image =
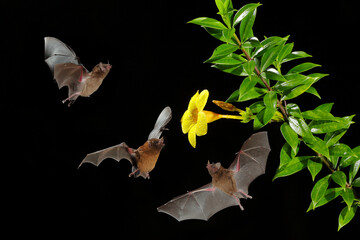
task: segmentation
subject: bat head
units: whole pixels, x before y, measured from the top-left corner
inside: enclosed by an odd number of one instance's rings
[[[157,149],[161,150],[165,144],[164,143],[164,139],[163,137],[159,139],[155,138],[152,138],[148,140],[149,147],[153,149]]]
[[[109,72],[112,67],[113,66],[109,64],[109,62],[106,64],[105,64],[101,62],[98,64],[99,69],[103,72],[107,72],[105,73]]]
[[[210,163],[208,160],[206,167],[208,170],[210,175],[212,175],[218,171],[219,171],[220,167],[221,169],[221,164],[220,162],[214,163]]]

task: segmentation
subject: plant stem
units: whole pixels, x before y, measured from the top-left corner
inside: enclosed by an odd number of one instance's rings
[[[237,43],[240,49],[245,55],[248,61],[250,61],[252,60],[248,53],[246,52],[244,48],[240,47],[242,46],[242,44],[240,40],[234,32],[234,36]],[[268,90],[268,91],[272,91],[271,87],[270,86],[261,75],[261,73],[257,67],[256,65],[254,69],[258,76],[264,84]],[[281,111],[283,115],[285,120],[289,119],[288,118],[287,112],[282,104],[282,103],[278,98],[277,100],[277,104]]]
[[[335,171],[331,166],[331,163],[322,155],[323,154],[317,153],[318,156],[321,160],[327,167],[333,174]]]

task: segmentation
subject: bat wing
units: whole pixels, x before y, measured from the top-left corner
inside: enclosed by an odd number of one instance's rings
[[[55,65],[60,64],[67,63],[71,63],[82,66],[78,58],[73,50],[67,45],[58,39],[53,37],[45,37],[45,60],[49,67],[52,73],[54,74],[54,69]]]
[[[171,200],[167,203],[161,206],[156,210],[170,215],[179,221],[190,219],[194,219],[207,220],[213,215],[219,211],[225,208],[232,206],[238,205],[236,198],[229,195],[218,189],[213,187],[211,183],[193,191],[177,197]]]
[[[271,151],[267,135],[267,132],[259,132],[254,134],[248,139],[244,143],[240,151],[233,162],[230,166],[229,169],[236,172],[234,175],[236,182],[237,188],[244,192],[244,193],[248,194],[248,187],[253,180],[259,176],[265,173],[266,164],[269,152]]]
[[[148,139],[155,138],[159,139],[162,133],[166,126],[170,121],[172,117],[172,113],[171,108],[167,106],[167,107],[164,108],[158,117],[153,130],[150,133],[148,137]]]
[[[87,154],[78,167],[79,168],[82,164],[86,163],[90,163],[96,165],[94,166],[98,166],[104,159],[110,158],[114,159],[119,162],[121,159],[125,159],[129,160],[132,165],[134,165],[134,161],[132,156],[131,155],[128,151],[128,146],[123,141],[123,143],[104,149],[93,153]]]

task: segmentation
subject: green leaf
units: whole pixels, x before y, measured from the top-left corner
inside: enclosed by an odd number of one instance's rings
[[[244,42],[241,46],[243,48],[253,48],[261,46],[261,44],[259,40],[257,39],[259,38],[254,37],[250,37],[249,39]]]
[[[302,114],[305,119],[318,120],[328,120],[335,121],[336,119],[332,114],[327,111],[320,109],[313,109],[315,110],[311,110],[303,112],[302,113]]]
[[[346,180],[347,181],[345,173],[341,171],[335,171],[331,176],[332,180],[343,188],[346,188],[346,182],[347,184]]]
[[[257,9],[255,8],[244,17],[241,22],[240,27],[240,38],[241,42],[244,42],[251,37],[253,37],[253,32],[252,28],[255,21]]]
[[[248,15],[253,13],[254,9],[261,5],[262,4],[256,3],[250,3],[245,5],[235,14],[233,22],[233,27],[234,27],[242,21]]]
[[[318,202],[316,207],[319,207],[324,205],[328,203],[339,196],[343,191],[343,189],[341,188],[331,188],[327,189],[325,194]],[[313,202],[312,201],[308,209],[307,210],[308,213],[310,210],[314,210],[316,208],[313,206]]]
[[[299,139],[297,133],[292,130],[290,126],[287,122],[284,122],[281,126],[281,128],[280,129],[283,136],[286,141],[291,147],[294,152],[296,152],[297,147],[298,149]]]
[[[253,74],[255,66],[255,61],[251,60],[252,61],[247,61],[247,62],[243,64],[243,67],[246,74],[250,76]]]
[[[228,38],[230,33],[234,30],[232,29],[219,29],[208,27],[204,27],[204,28],[210,35],[219,40],[229,44],[237,45],[236,41],[232,38],[230,39]]]
[[[238,65],[243,63],[247,61],[242,57],[239,55],[232,53],[230,53],[230,54],[214,61],[211,62],[218,65]]]
[[[349,175],[349,181],[352,185],[356,187],[360,187],[360,180],[358,177],[357,179],[359,182],[357,183],[355,183],[356,179],[353,181],[353,180],[355,177],[360,167],[360,160],[357,161],[350,166]],[[353,150],[354,152],[354,149]]]
[[[221,44],[215,49],[212,55],[209,59],[204,62],[206,63],[210,63],[217,60],[229,55],[230,54],[234,52],[239,49],[238,46],[229,44]]]
[[[314,209],[317,207],[320,201],[325,195],[329,184],[329,180],[331,176],[331,174],[330,174],[325,177],[321,178],[314,186],[311,192],[311,196],[313,208]]]
[[[289,36],[284,37],[284,38],[276,36],[272,36],[272,37],[267,38],[261,42],[261,47],[256,48],[252,56],[252,58],[259,57],[263,55],[266,51],[266,50],[282,44],[287,41],[288,37]]]
[[[273,179],[274,181],[276,178],[288,176],[300,171],[306,167],[307,165],[308,159],[312,158],[312,156],[302,156],[298,157],[295,157],[291,159],[288,163],[283,165],[277,169],[276,173]]]
[[[279,52],[280,49],[281,51],[281,46],[279,46],[266,50],[261,59],[260,72],[264,72],[272,63],[273,65],[273,63],[277,57]]]
[[[360,177],[356,178],[352,183],[352,186],[356,187],[360,187]]]
[[[331,112],[332,107],[334,103],[325,103],[323,104],[322,104],[315,108],[314,110],[322,110],[327,112]]]
[[[310,87],[309,89],[304,92],[309,93],[319,98],[320,100],[321,98],[321,97],[317,91],[314,87]]]
[[[329,150],[326,144],[326,142],[317,137],[313,136],[311,137],[304,137],[304,143],[309,147],[316,152],[321,154],[328,158],[329,159],[330,157]]]
[[[350,209],[352,205],[355,198],[355,196],[353,190],[354,189],[345,188],[343,192],[342,191],[341,195],[343,199],[347,205],[349,209]]]
[[[337,131],[341,129],[346,129],[350,127],[350,126],[353,122],[351,121],[354,116],[355,115],[341,118],[336,117],[334,120],[336,121],[327,121],[323,120],[315,121],[311,122],[310,127],[312,132],[316,134],[328,133]]]
[[[267,92],[263,98],[264,104],[266,108],[265,109],[263,120],[263,124],[267,124],[273,117],[276,111],[277,97],[277,96],[276,92],[273,91],[269,91],[268,94]]]
[[[344,129],[346,130],[343,129],[342,129],[332,132],[326,134],[324,140],[325,141],[327,146],[329,147],[333,145],[338,142],[341,138],[346,132],[348,130]]]
[[[217,69],[226,73],[232,74],[236,76],[243,76],[244,74],[244,70],[242,65],[231,65],[219,64],[215,64],[211,66]]]
[[[293,60],[298,59],[309,57],[313,57],[305,52],[301,51],[295,51],[289,54],[283,59],[281,63],[283,63],[288,62]]]
[[[309,70],[315,67],[319,67],[322,65],[312,63],[310,62],[305,62],[307,63],[303,63],[296,66],[289,70],[288,74],[291,73],[301,73]]]
[[[306,138],[311,138],[312,136],[311,132],[309,127],[303,119],[299,118],[297,118],[290,116],[289,119],[289,124],[292,130],[298,134],[299,135]]]
[[[263,101],[258,101],[254,103],[249,106],[250,109],[252,113],[258,113],[265,108]]]
[[[194,19],[188,22],[189,23],[200,25],[200,26],[210,28],[222,30],[227,29],[227,28],[224,24],[217,20],[212,18],[204,17],[201,17]]]
[[[355,215],[357,208],[356,204],[354,207],[353,205],[350,209],[347,207],[343,208],[339,216],[338,223],[338,231],[344,226],[350,222],[353,218]]]
[[[287,103],[286,109],[290,116],[292,116],[296,118],[303,119],[302,114],[298,105],[293,103],[289,103],[288,105]]]
[[[290,162],[296,155],[298,151],[298,147],[296,150],[296,152],[292,151],[291,146],[287,143],[285,143],[282,148],[280,154],[280,163],[278,168],[280,168]]]
[[[315,83],[315,79],[313,78],[307,78],[307,79],[302,82],[302,83],[298,85],[293,88],[286,90],[283,95],[282,100],[289,100],[299,96],[300,95],[305,92],[310,88],[313,83]]]
[[[342,168],[349,166],[353,164],[359,160],[360,160],[360,146],[357,147],[351,150],[351,152],[347,149],[345,150],[347,150],[349,154],[346,154],[349,156],[344,157],[341,159],[339,167]]]
[[[280,64],[283,63],[284,58],[290,54],[293,48],[294,44],[295,43],[287,43],[289,44],[285,44],[280,51],[278,55],[277,60]]]
[[[261,96],[265,93],[266,93],[266,90],[261,88],[256,88],[255,86],[257,82],[255,79],[248,77],[247,76],[242,82],[240,86],[238,100],[237,98],[237,102],[240,102],[249,100],[260,97]]]
[[[265,111],[265,108],[263,109],[258,113],[257,114],[254,119],[253,126],[253,127],[255,131],[265,126],[263,119]]]
[[[309,159],[309,160],[307,164],[307,167],[312,177],[313,182],[316,176],[321,170],[323,165],[320,159],[318,158],[313,158]]]
[[[272,80],[280,81],[282,82],[287,80],[280,74],[282,73],[280,73],[274,68],[269,68],[264,72],[266,77],[266,78]]]

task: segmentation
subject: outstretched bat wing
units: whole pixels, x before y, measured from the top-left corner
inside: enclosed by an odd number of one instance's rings
[[[237,188],[246,194],[248,194],[248,188],[251,182],[256,178],[261,175],[265,173],[266,164],[269,152],[271,151],[267,135],[267,132],[259,132],[254,134],[249,138],[245,141],[235,159],[231,165],[230,164],[229,170],[235,171],[234,177],[235,177]]]
[[[156,210],[170,215],[179,221],[190,219],[194,219],[207,220],[213,215],[219,211],[225,208],[232,206],[238,205],[236,198],[233,197],[216,188],[213,187],[211,183],[193,191],[177,197],[171,200],[167,203],[161,206]]]
[[[123,143],[104,149],[93,153],[87,154],[87,155],[82,161],[78,167],[79,168],[82,164],[86,163],[90,163],[96,165],[94,166],[98,166],[104,159],[110,158],[114,159],[119,162],[121,159],[125,159],[129,160],[132,165],[134,165],[134,161],[131,155],[128,151],[129,147],[123,141]]]
[[[67,45],[58,39],[53,37],[45,37],[45,60],[49,67],[52,73],[54,74],[54,68],[56,64],[71,63],[82,66],[79,60],[74,51]]]
[[[162,111],[158,117],[153,130],[150,133],[148,137],[148,139],[155,138],[159,139],[164,129],[165,130],[166,130],[166,126],[170,121],[172,117],[172,112],[170,107],[165,107]]]

